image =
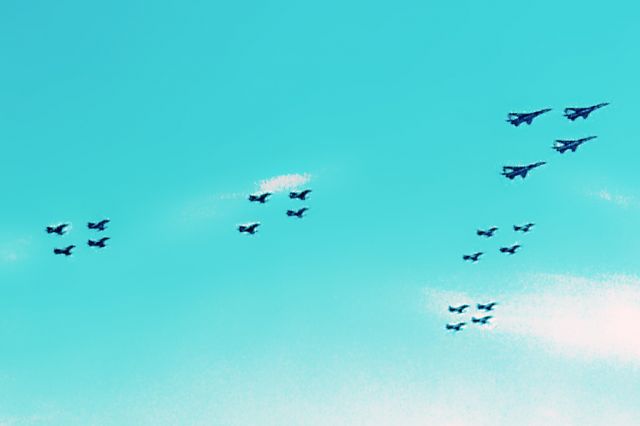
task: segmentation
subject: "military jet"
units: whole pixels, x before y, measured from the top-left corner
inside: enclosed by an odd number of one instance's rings
[[[464,313],[465,309],[469,308],[469,306],[468,304],[464,304],[457,307],[448,306],[448,311],[452,313],[456,313],[460,314]]]
[[[71,256],[72,254],[71,250],[77,246],[74,245],[70,245],[62,249],[54,248],[53,253],[56,255],[60,255]]]
[[[289,193],[289,198],[291,199],[295,199],[306,200],[306,198],[311,191],[312,193],[312,189],[306,189],[304,190],[299,192],[293,191]]]
[[[477,304],[477,310],[492,311],[493,309],[497,304],[497,302],[490,302],[492,303],[484,304]]]
[[[454,330],[452,331],[457,332],[461,331],[466,324],[465,322],[459,322],[461,323],[453,324],[446,324],[446,330]]]
[[[264,204],[267,200],[268,197],[273,194],[267,192],[257,195],[253,195],[253,194],[248,196],[248,200],[251,202],[259,202],[260,204]]]
[[[87,225],[88,229],[90,229],[100,231],[104,231],[106,228],[106,224],[110,222],[110,220],[108,219],[103,219],[103,220],[93,223],[95,222],[88,222]]]
[[[516,244],[510,247],[502,247],[499,249],[501,253],[507,253],[511,255],[515,254],[517,249],[519,249],[521,246],[518,244]]]
[[[496,230],[497,232],[498,228],[494,226],[495,227],[492,227],[487,230],[477,230],[476,233],[479,236],[484,236],[488,238],[493,236]]]
[[[302,218],[305,211],[309,210],[308,209],[307,207],[303,207],[296,211],[292,210],[287,210],[286,214],[290,217],[296,216],[294,217]]]
[[[463,255],[463,260],[467,261],[471,261],[474,263],[478,261],[480,256],[485,253],[481,252],[476,252],[476,253],[469,255]]]
[[[593,139],[597,138],[597,136],[590,136],[584,138],[573,140],[556,140],[554,146],[551,148],[562,154],[568,150],[575,152],[578,147],[582,144]]]
[[[46,227],[46,231],[49,235],[50,234],[54,233],[58,235],[62,235],[66,233],[65,227],[66,229],[69,225],[70,224],[65,223],[54,226],[48,226]]]
[[[546,164],[546,162],[538,162],[522,166],[504,166],[501,174],[512,181],[516,176],[520,176],[523,180],[527,176],[528,172],[535,168]]]
[[[93,247],[97,247],[102,248],[106,247],[106,246],[105,242],[111,238],[107,237],[104,237],[99,240],[95,241],[90,239],[88,241],[88,246]]]
[[[472,317],[472,322],[481,325],[487,325],[489,320],[494,317],[490,315],[488,315],[480,318],[478,318]]]
[[[526,223],[528,224],[520,225],[514,225],[513,227],[514,231],[518,232],[519,231],[524,233],[528,233],[535,224],[533,223]]]
[[[546,109],[542,109],[534,112],[526,113],[509,113],[506,121],[513,125],[517,127],[518,126],[523,123],[530,125],[535,118],[547,112],[552,110],[548,108]]]
[[[252,235],[256,233],[257,231],[258,226],[260,226],[260,223],[250,223],[252,224],[240,225],[238,227],[238,231],[241,233],[247,233]]]
[[[573,121],[580,117],[584,119],[588,118],[591,112],[597,110],[610,104],[606,102],[595,105],[587,107],[569,107],[564,109],[564,116],[570,120]]]

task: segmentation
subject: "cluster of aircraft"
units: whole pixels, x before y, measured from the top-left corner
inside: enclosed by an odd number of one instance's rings
[[[241,234],[245,233],[250,235],[254,235],[258,231],[258,227],[262,225],[259,221],[250,223],[238,225],[237,229]],[[269,197],[273,195],[271,192],[265,192],[260,194],[252,194],[248,196],[248,201],[263,204],[267,202]],[[289,198],[293,200],[298,199],[304,202],[312,191],[311,189],[306,189],[301,191],[293,191],[289,192]],[[302,219],[306,211],[308,211],[309,207],[304,207],[297,209],[290,209],[286,211],[286,216]]]
[[[482,237],[489,238],[494,237],[495,233],[500,229],[495,226],[488,229],[478,229],[475,234]],[[515,254],[518,249],[521,248],[521,244],[514,244],[510,246],[503,246],[499,248],[499,252],[511,255]],[[515,232],[528,233],[535,224],[530,222],[522,225],[513,225],[513,231]],[[479,261],[484,252],[477,252],[470,254],[466,254],[462,257],[464,261],[468,261],[472,263]]]
[[[493,315],[485,315],[480,317],[472,316],[470,322],[479,326],[488,325],[493,317]],[[468,323],[464,321],[454,323],[446,323],[445,329],[449,331],[456,332],[462,331],[463,329]],[[489,302],[491,303],[484,304],[478,303],[476,306],[477,311],[482,311],[485,313],[491,312],[498,303],[496,302]],[[464,304],[456,307],[448,306],[449,313],[461,315],[471,306],[467,304]]]
[[[70,223],[62,223],[60,224],[46,227],[45,230],[48,234],[53,234],[59,236],[66,234],[68,229],[70,229]],[[111,221],[108,219],[104,219],[97,222],[87,222],[87,229],[101,232],[106,230],[106,225]],[[62,248],[54,248],[53,251],[54,255],[63,255],[67,257],[72,255],[76,245],[69,245]],[[90,247],[102,248],[106,247],[106,243],[111,237],[103,237],[96,240],[88,239],[87,244]]]

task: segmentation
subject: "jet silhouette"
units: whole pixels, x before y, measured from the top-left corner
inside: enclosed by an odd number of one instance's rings
[[[476,252],[476,253],[469,255],[463,255],[463,260],[467,261],[471,261],[474,263],[478,261],[480,256],[485,253],[481,252]]]
[[[107,246],[106,245],[105,242],[111,238],[108,237],[104,237],[97,241],[96,241],[89,239],[88,242],[88,246],[95,247],[103,248]]]
[[[518,232],[519,231],[524,233],[528,233],[535,224],[533,223],[526,223],[528,224],[520,225],[514,225],[513,227],[514,231]]]
[[[241,233],[247,233],[252,235],[256,233],[257,231],[258,226],[260,226],[260,223],[254,223],[250,224],[244,225],[239,225],[237,230]]]
[[[54,248],[53,253],[56,255],[60,255],[71,256],[72,254],[71,250],[77,246],[74,245],[70,245],[62,249]]]
[[[294,217],[302,218],[305,211],[309,210],[308,209],[307,207],[303,207],[296,211],[292,210],[287,210],[286,214],[290,217],[296,216]]]
[[[91,229],[99,231],[104,231],[106,228],[106,224],[110,222],[110,220],[108,219],[103,219],[103,220],[93,223],[95,222],[88,222],[87,225],[88,229]]]
[[[304,190],[299,192],[293,191],[289,193],[289,198],[294,199],[306,200],[306,198],[311,191],[312,193],[312,189],[306,189]]]
[[[490,302],[492,303],[484,304],[478,304],[476,305],[478,310],[483,310],[489,312],[487,311],[492,311],[493,309],[497,304],[497,302]]]
[[[490,315],[488,315],[480,318],[478,318],[472,317],[472,322],[481,325],[487,325],[489,320],[494,317]]]
[[[253,195],[253,194],[248,196],[248,200],[251,202],[259,202],[260,204],[264,204],[267,200],[268,197],[273,194],[266,192],[259,195]]]
[[[467,324],[464,322],[459,322],[461,323],[453,324],[446,324],[446,330],[453,330],[454,332],[458,332],[462,330],[462,328]]]
[[[607,102],[587,107],[569,107],[564,109],[564,116],[570,120],[573,121],[580,117],[584,119],[588,118],[591,113],[596,110],[608,105],[610,103]]]
[[[511,255],[515,254],[517,249],[521,247],[519,244],[516,244],[510,247],[502,247],[498,250],[503,253],[507,253]]]
[[[588,141],[595,139],[598,136],[590,136],[584,138],[573,140],[556,140],[555,145],[551,148],[562,154],[568,150],[575,152],[578,147],[582,144]]]
[[[60,224],[56,226],[47,226],[45,231],[49,234],[54,233],[58,235],[62,235],[66,233],[65,227],[66,228],[70,225],[66,223],[62,224]]]
[[[516,176],[520,176],[523,180],[527,176],[528,172],[535,168],[546,164],[546,162],[539,162],[521,166],[504,166],[501,174],[512,181]]]
[[[523,123],[530,125],[534,119],[540,115],[552,110],[550,109],[544,109],[529,113],[509,113],[506,121],[513,125],[517,127],[518,126]]]
[[[461,314],[470,306],[468,304],[464,304],[457,307],[448,306],[448,312]]]
[[[497,232],[498,228],[494,226],[487,230],[477,230],[476,232],[478,236],[484,236],[488,238],[493,236],[496,230]]]

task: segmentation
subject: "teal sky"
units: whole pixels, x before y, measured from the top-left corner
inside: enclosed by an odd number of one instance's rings
[[[637,138],[639,7],[627,2],[417,2],[298,2],[112,1],[107,4],[73,0],[57,2],[4,0],[0,5],[0,179],[3,197],[0,212],[0,425],[235,425],[628,425],[639,424],[640,238],[639,146]],[[454,336],[445,333],[447,303],[500,301],[493,330],[470,328]],[[304,204],[279,192],[265,205],[252,205],[245,198],[270,179],[289,174],[306,175],[313,192]],[[111,217],[108,249],[89,251],[85,221]],[[525,180],[508,181],[499,175],[502,165],[549,161]],[[554,108],[529,126],[513,127],[504,122],[507,112]],[[562,108],[608,102],[612,105],[574,123],[562,118]],[[550,149],[554,138],[599,137],[562,156]],[[46,235],[44,226],[68,220],[74,228],[62,238]],[[255,236],[238,235],[236,224],[257,220],[263,224]],[[311,209],[303,221],[285,217],[286,209],[306,205]],[[497,247],[518,242],[524,247],[515,257],[500,256]],[[511,225],[531,221],[538,224],[528,236],[513,234]],[[79,245],[72,258],[52,256],[53,246]],[[474,230],[499,225],[495,240],[479,240]],[[478,265],[464,264],[462,253],[488,252]]]

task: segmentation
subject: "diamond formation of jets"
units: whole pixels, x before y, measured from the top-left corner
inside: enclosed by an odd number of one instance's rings
[[[537,111],[526,113],[516,113],[512,112],[508,114],[508,117],[506,121],[513,125],[517,127],[521,124],[526,123],[527,125],[531,125],[534,119],[539,116],[547,112],[551,111],[550,107],[545,109],[542,109]]]
[[[576,120],[576,119],[581,117],[586,120],[592,112],[606,106],[610,104],[607,102],[598,104],[587,107],[568,107],[564,109],[564,116],[568,119],[572,121]]]
[[[503,170],[501,174],[502,175],[511,180],[519,176],[523,179],[527,176],[528,172],[536,168],[546,164],[546,162],[538,162],[530,164],[519,166],[503,166]]]
[[[568,150],[575,152],[578,147],[582,144],[593,139],[597,138],[597,136],[591,136],[587,137],[573,140],[562,140],[560,139],[556,140],[554,146],[551,148],[562,154]]]

